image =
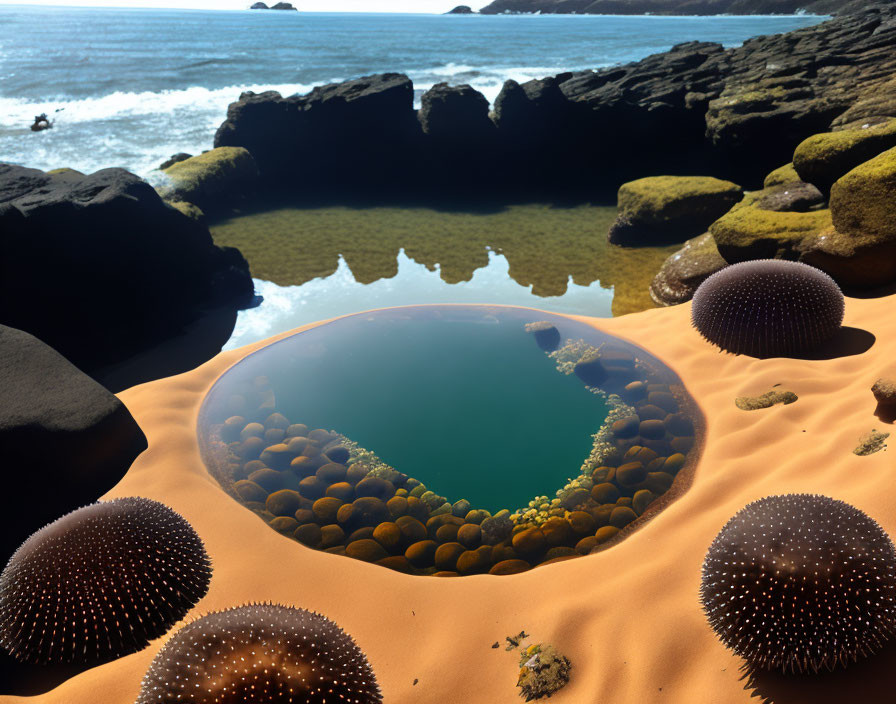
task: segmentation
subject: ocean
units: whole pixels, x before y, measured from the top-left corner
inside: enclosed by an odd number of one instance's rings
[[[284,94],[304,93],[317,85],[385,71],[405,72],[414,82],[419,95],[437,82],[469,83],[493,101],[507,78],[523,81],[564,71],[595,68],[635,60],[689,40],[715,41],[732,47],[753,36],[781,32],[815,24],[824,18],[812,16],[688,17],[544,16],[471,16],[85,8],[0,5],[0,160],[45,169],[68,167],[87,172],[118,165],[146,177],[162,161],[176,152],[198,153],[211,147],[215,130],[225,117],[227,106],[245,90],[277,90]],[[29,123],[42,112],[56,122],[52,130],[32,134]]]

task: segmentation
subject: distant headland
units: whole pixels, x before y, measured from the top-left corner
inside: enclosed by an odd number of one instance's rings
[[[847,14],[860,10],[869,4],[863,0],[494,0],[480,10],[480,14],[594,14],[617,15],[720,15],[724,14],[737,15],[796,14],[801,13],[822,15],[833,14]]]
[[[266,3],[258,1],[251,5],[250,9],[255,10],[266,10],[270,9],[277,10],[291,10],[295,11],[298,9],[289,2],[279,2],[274,5],[269,7]]]

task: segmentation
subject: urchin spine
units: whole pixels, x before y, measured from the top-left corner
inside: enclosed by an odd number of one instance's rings
[[[381,704],[380,690],[366,657],[350,636],[326,617],[307,610],[273,604],[249,604],[202,616],[178,631],[156,656],[143,681],[137,704],[212,704],[326,704],[333,701],[351,704]]]
[[[86,506],[64,516],[33,534],[15,553],[0,576],[0,644],[18,660],[36,664],[104,662],[141,649],[181,619],[206,594],[211,576],[210,561],[200,538],[186,520],[164,504],[144,498],[128,497]]]
[[[796,494],[767,497],[746,506],[724,526],[707,552],[702,571],[701,600],[708,621],[723,643],[756,668],[798,673],[811,672],[843,666],[875,651],[896,631],[896,548],[881,527],[863,512],[847,503],[818,495]]]
[[[692,305],[692,323],[703,337],[727,351],[759,357],[796,355],[813,350],[837,333],[842,323],[844,312],[844,298],[836,282],[824,272],[803,263],[775,259],[748,261],[728,266],[707,278],[695,292]]]

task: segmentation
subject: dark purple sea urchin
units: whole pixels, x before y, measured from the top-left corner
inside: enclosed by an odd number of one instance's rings
[[[757,668],[799,673],[844,666],[876,650],[896,629],[896,549],[888,536],[877,523],[860,510],[844,502],[818,495],[793,494],[767,497],[747,505],[724,526],[707,552],[702,571],[701,601],[710,625],[726,646]]]
[[[727,266],[706,279],[695,292],[692,305],[692,322],[703,337],[727,351],[759,357],[786,356],[798,355],[814,349],[837,333],[842,323],[844,312],[844,298],[837,284],[825,273],[811,266],[797,262],[773,259],[748,261]]]
[[[141,649],[181,619],[206,594],[211,574],[210,562],[200,538],[186,520],[165,505],[148,499],[131,497],[93,504],[77,510],[34,533],[11,558],[0,578],[0,644],[20,661],[40,664],[104,662]]]
[[[324,616],[301,609],[269,604],[250,604],[206,615],[180,629],[157,655],[145,677],[137,704],[327,704],[339,702],[346,704],[379,704],[382,699],[376,680],[365,656],[349,635]]]

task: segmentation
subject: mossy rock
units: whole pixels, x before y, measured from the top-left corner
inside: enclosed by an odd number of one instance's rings
[[[757,206],[766,193],[759,191],[749,194],[738,204],[709,227],[720,255],[730,264],[756,259],[769,259],[773,258],[798,259],[798,247],[804,240],[815,236],[831,226],[831,213],[828,209],[806,212],[784,212],[764,210]]]
[[[295,518],[288,516],[278,516],[268,523],[275,531],[285,534],[291,534],[297,529],[299,525]]]
[[[467,551],[466,547],[458,542],[450,542],[441,545],[437,548],[434,557],[435,567],[440,570],[456,571],[458,559],[460,555]]]
[[[311,548],[316,548],[321,545],[322,539],[322,529],[317,525],[312,523],[300,525],[294,529],[293,536],[297,541]]]
[[[896,147],[896,119],[884,123],[856,129],[849,129],[813,135],[801,143],[795,150],[793,164],[801,179],[816,186],[825,193],[829,192],[835,182],[854,168],[887,150]]]
[[[608,525],[600,528],[596,531],[595,536],[597,543],[600,544],[607,542],[615,537],[619,532],[619,527]]]
[[[479,525],[472,523],[466,523],[462,526],[460,526],[457,532],[457,540],[466,547],[472,549],[478,547],[482,539],[482,531]]]
[[[853,169],[832,186],[830,202],[833,225],[801,243],[800,260],[823,270],[844,287],[857,289],[878,287],[896,281],[896,148],[887,151]]]
[[[393,522],[383,522],[374,528],[373,539],[380,543],[383,547],[391,552],[396,550],[402,541],[403,535],[401,530],[397,524]]]
[[[537,553],[545,549],[546,545],[545,534],[537,527],[531,527],[517,533],[513,536],[512,543],[513,548],[518,554],[525,555]]]
[[[184,201],[195,204],[204,210],[209,209],[218,209],[229,206],[235,200],[240,200],[254,188],[259,176],[258,169],[252,156],[247,150],[241,147],[220,147],[205,153],[174,164],[162,172],[170,179],[170,184],[159,188],[160,195],[168,201]]]
[[[684,247],[669,257],[663,264],[651,283],[649,290],[652,300],[659,305],[666,306],[676,305],[690,300],[698,287],[709,276],[728,264],[720,254],[713,235],[707,232],[685,242]]]
[[[205,222],[205,214],[199,207],[192,203],[180,200],[176,201],[170,201],[169,205],[190,219],[201,223]]]
[[[316,520],[323,524],[335,523],[340,509],[344,505],[343,501],[335,497],[323,497],[314,501],[311,509]]]
[[[323,549],[340,545],[345,541],[345,534],[342,528],[334,523],[320,527],[321,536],[320,539],[320,547]]]
[[[763,183],[763,188],[768,188],[803,181],[795,169],[793,163],[791,162],[774,170],[767,175]]]
[[[234,483],[234,489],[244,502],[257,502],[264,503],[268,495],[267,491],[255,482],[248,480],[241,480]]]
[[[737,184],[711,177],[691,176],[654,176],[640,179],[623,184],[618,191],[618,217],[607,237],[612,244],[637,245],[681,242],[702,232],[714,221],[723,215],[741,199],[743,192]]]
[[[439,545],[433,540],[422,540],[410,545],[405,552],[405,556],[414,567],[421,568],[433,566],[436,551]]]

